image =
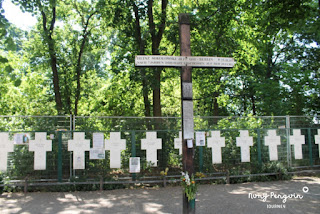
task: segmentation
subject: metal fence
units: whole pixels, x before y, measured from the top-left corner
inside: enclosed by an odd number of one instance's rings
[[[66,116],[14,116],[0,115],[0,131],[4,132],[13,131],[45,131],[66,130],[72,130],[73,119],[72,115]]]
[[[2,133],[9,133],[9,138],[13,141],[16,134],[23,134],[28,136],[30,141],[34,139],[37,132],[46,132],[47,139],[52,140],[52,151],[46,152],[46,168],[42,170],[34,170],[34,152],[30,151],[28,143],[14,145],[14,151],[8,153],[7,171],[1,174],[7,179],[7,183],[14,185],[39,184],[45,185],[70,184],[74,182],[78,184],[106,184],[111,183],[116,184],[144,182],[162,182],[161,171],[169,169],[166,179],[173,181],[179,176],[181,168],[181,156],[178,149],[174,149],[174,139],[178,138],[181,125],[181,118],[173,117],[151,118],[129,117],[90,117],[58,116],[54,117],[10,116],[0,116],[0,129]],[[222,164],[212,164],[212,149],[205,146],[195,148],[195,170],[208,176],[213,175],[218,179],[222,172],[222,178],[229,176],[257,175],[278,174],[278,169],[272,166],[279,164],[288,169],[295,167],[312,167],[320,165],[319,152],[319,146],[315,141],[316,136],[320,135],[320,129],[319,118],[291,116],[284,117],[195,117],[195,131],[204,131],[208,133],[218,130],[225,139],[225,145],[222,149]],[[73,138],[74,133],[83,132],[86,139],[90,140],[90,147],[92,147],[93,132],[103,133],[104,139],[108,139],[111,132],[121,132],[121,139],[126,139],[126,148],[121,154],[121,169],[110,169],[110,151],[106,151],[104,159],[96,160],[90,159],[89,152],[85,152],[85,169],[73,169],[73,152],[68,151],[68,141]],[[141,139],[145,139],[148,131],[155,131],[158,138],[162,139],[162,149],[157,151],[158,167],[152,167],[146,157],[146,151],[141,149]],[[236,144],[236,138],[239,137],[240,130],[248,130],[249,134],[253,139],[253,144],[250,148],[250,162],[241,162],[241,149]],[[268,147],[265,143],[265,138],[268,134],[268,130],[276,130],[277,136],[280,136],[281,143],[278,147],[278,161],[270,161]],[[294,147],[290,145],[290,138],[293,134],[293,130],[299,130],[305,142],[302,146],[302,159],[296,159],[294,155]],[[141,172],[136,174],[129,174],[129,157],[141,157]],[[23,183],[27,178],[28,182]]]
[[[0,115],[0,131],[36,131],[75,130],[105,130],[114,131],[137,130],[175,130],[177,131],[181,129],[181,117],[132,117],[110,116],[75,116],[71,115],[65,116],[10,116]],[[229,129],[233,128],[242,129],[255,127],[258,128],[316,128],[320,126],[320,116],[310,117],[312,116],[271,116],[249,117],[242,117],[236,116],[230,117],[220,116],[222,117],[200,116],[196,116],[194,119],[195,129],[199,130],[229,128]]]

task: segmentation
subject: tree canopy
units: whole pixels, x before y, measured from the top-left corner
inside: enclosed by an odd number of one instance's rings
[[[0,1],[0,115],[55,115],[60,114],[89,115],[138,116],[179,116],[181,111],[180,88],[180,70],[176,68],[135,68],[134,63],[135,55],[180,55],[178,13],[189,13],[191,18],[191,50],[193,56],[209,56],[232,57],[237,61],[236,66],[231,69],[193,69],[193,75],[195,115],[210,116],[251,115],[313,115],[320,111],[320,4],[317,0],[252,0],[248,1],[214,0],[199,0],[195,1],[171,0],[11,0],[24,11],[31,13],[37,18],[38,22],[30,31],[23,31],[12,24],[5,18],[1,0]]]

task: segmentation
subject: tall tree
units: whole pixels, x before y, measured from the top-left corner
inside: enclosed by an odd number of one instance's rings
[[[40,14],[41,28],[39,28],[43,38],[42,42],[46,46],[50,61],[50,66],[53,74],[52,76],[55,99],[58,114],[69,114],[78,115],[79,111],[79,103],[81,99],[81,93],[83,89],[81,86],[81,79],[87,70],[92,69],[99,68],[99,61],[101,57],[101,51],[96,49],[95,45],[101,46],[105,39],[97,39],[97,34],[101,35],[99,18],[100,19],[99,9],[101,8],[100,2],[92,1],[91,2],[74,0],[62,1],[53,0],[43,1],[21,1],[15,0],[15,2],[20,4],[26,11],[32,11],[35,15]],[[92,63],[87,62],[94,53],[97,55],[95,64],[92,68]],[[55,26],[58,18],[60,26]]]
[[[154,0],[148,0],[147,5],[148,3],[148,13],[149,33],[151,34],[152,50],[152,55],[159,55],[160,53],[159,47],[162,39],[166,24],[167,14],[166,16],[167,10],[168,0],[162,0],[161,3],[161,11],[159,25],[158,23],[157,27],[154,21],[154,15],[153,8]],[[162,116],[161,109],[161,96],[160,92],[161,92],[160,88],[161,78],[161,72],[162,70],[156,67],[154,75],[153,100],[153,115],[156,116]]]
[[[56,106],[59,115],[63,113],[63,107],[61,95],[60,90],[60,82],[57,61],[56,42],[54,38],[55,27],[56,21],[56,14],[57,0],[47,0],[43,1],[35,0],[22,1],[18,0],[12,0],[17,4],[18,4],[26,11],[36,14],[40,13],[41,17],[43,37],[45,43],[47,47],[50,60],[50,64],[52,72],[54,91]]]

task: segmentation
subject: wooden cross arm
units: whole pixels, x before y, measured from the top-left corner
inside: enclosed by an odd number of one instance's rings
[[[140,67],[180,67],[187,66],[191,67],[210,68],[230,68],[234,67],[235,63],[234,59],[229,57],[213,57],[191,56],[171,56],[151,55],[137,55],[135,58],[135,66]]]

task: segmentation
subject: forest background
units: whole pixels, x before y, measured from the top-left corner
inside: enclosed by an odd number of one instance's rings
[[[193,69],[194,114],[204,116],[231,116],[314,115],[320,112],[320,1],[310,0],[128,0],[11,0],[24,11],[32,13],[38,20],[36,25],[28,32],[16,27],[5,18],[1,0],[0,1],[0,115],[94,115],[117,116],[181,116],[180,83],[180,70],[176,68],[135,68],[134,63],[135,55],[180,55],[178,13],[187,13],[191,14],[191,48],[193,56],[208,56],[233,57],[237,63],[233,69]]]

